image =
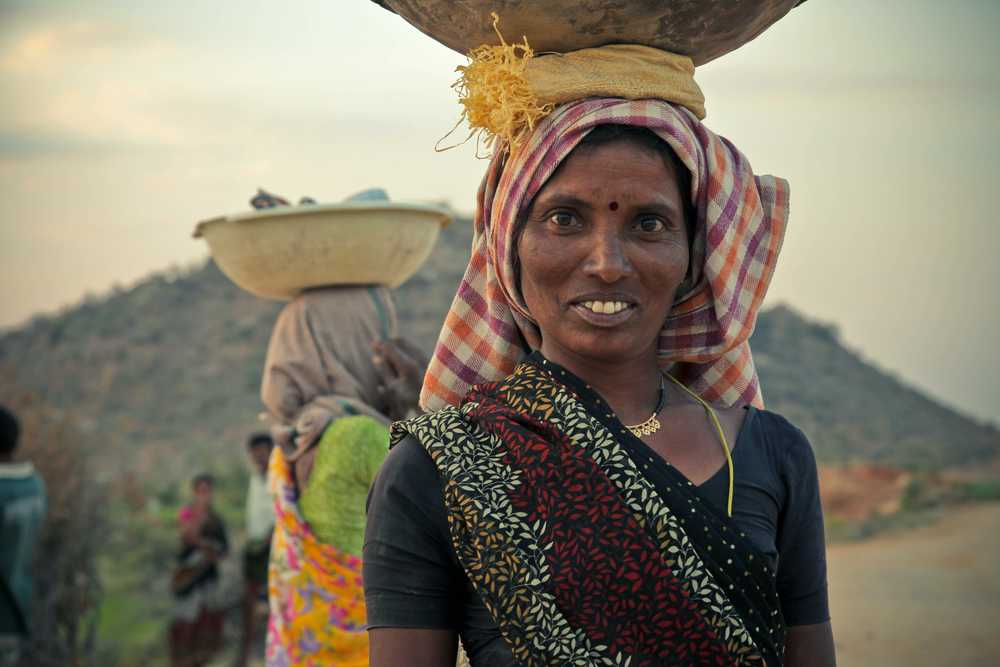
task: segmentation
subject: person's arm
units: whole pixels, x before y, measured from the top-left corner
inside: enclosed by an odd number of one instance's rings
[[[779,520],[777,540],[778,554],[777,588],[787,628],[785,646],[785,667],[833,667],[836,663],[828,600],[824,526],[816,462],[811,446],[803,433],[778,416],[768,436],[779,440],[777,444],[785,454],[782,475],[787,494]]]
[[[457,634],[451,630],[394,628],[380,628],[369,631],[369,667],[397,667],[402,664],[411,667],[455,667],[457,651]]]
[[[414,343],[404,338],[378,340],[372,344],[373,356],[373,363],[380,379],[378,391],[388,415],[392,420],[400,420],[419,410],[418,402],[424,375],[428,362],[426,356]]]
[[[835,652],[831,623],[828,621],[823,623],[804,625],[792,626],[787,629],[785,644],[785,667],[836,667]]]
[[[381,467],[369,494],[363,556],[363,567],[371,667],[394,667],[401,665],[420,667],[454,667],[463,596],[461,573],[451,548],[441,482],[434,464],[419,442],[408,438],[392,449]]]

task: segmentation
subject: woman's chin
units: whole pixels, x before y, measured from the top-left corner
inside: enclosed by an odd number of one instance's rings
[[[564,354],[558,354],[557,350],[552,350],[543,345],[543,353],[554,361],[561,362],[552,356],[566,357],[567,362],[571,360],[599,365],[617,364],[632,361],[642,356],[645,350],[655,350],[655,344],[639,343],[634,335],[628,335],[629,332],[618,332],[604,330],[575,337],[556,347],[563,350]]]

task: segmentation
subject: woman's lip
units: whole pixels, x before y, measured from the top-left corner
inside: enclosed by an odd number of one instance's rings
[[[579,303],[575,303],[570,306],[580,317],[590,324],[600,327],[608,328],[617,326],[623,323],[633,316],[636,309],[634,305],[629,305],[622,310],[616,313],[598,313],[593,311]]]

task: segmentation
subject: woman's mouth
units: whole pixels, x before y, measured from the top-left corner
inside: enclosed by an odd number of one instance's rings
[[[587,300],[578,302],[572,304],[572,308],[582,319],[593,325],[603,327],[611,327],[619,325],[629,319],[635,311],[635,305],[627,302],[614,300]]]

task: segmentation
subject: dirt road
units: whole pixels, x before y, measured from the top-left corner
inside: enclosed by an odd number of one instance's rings
[[[955,509],[932,525],[859,543],[832,545],[829,551],[831,609],[839,663],[843,667],[931,667],[995,667],[1000,664],[1000,502]]]

